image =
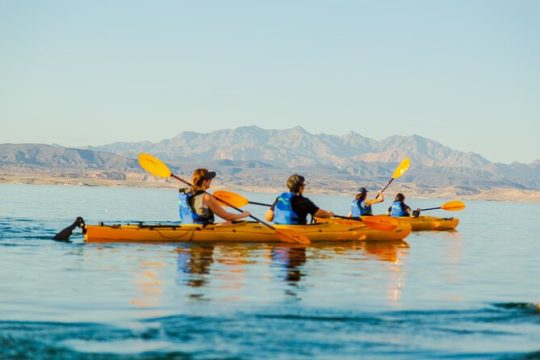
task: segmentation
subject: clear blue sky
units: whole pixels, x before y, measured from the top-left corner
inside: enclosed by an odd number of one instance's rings
[[[540,160],[540,1],[507,0],[375,1],[308,0],[304,1],[137,1],[133,0],[91,1],[0,1],[0,143],[56,143],[67,146],[100,145],[116,141],[162,140],[187,130],[200,132],[251,125],[280,130],[299,125],[314,133],[344,134],[353,131],[378,140],[391,135],[422,135],[457,150],[478,152],[492,161],[507,162]]]

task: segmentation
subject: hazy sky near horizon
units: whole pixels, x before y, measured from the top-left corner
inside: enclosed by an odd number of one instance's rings
[[[126,0],[104,1],[0,1],[0,143],[56,143],[66,146],[101,145],[117,141],[159,141],[185,131],[207,132],[217,129],[251,125],[278,130],[300,125],[312,133],[344,134],[353,131],[377,140],[393,135],[422,135],[457,150],[478,152],[493,162],[530,162],[540,157],[540,1],[455,0],[367,1],[340,0],[256,1],[148,1]]]

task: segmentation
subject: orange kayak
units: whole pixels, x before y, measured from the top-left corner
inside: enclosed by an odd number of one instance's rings
[[[281,242],[275,231],[255,222],[239,222],[231,224],[226,223],[203,226],[194,224],[176,225],[129,224],[109,225],[85,225],[85,242],[260,242]],[[374,230],[361,223],[357,225],[350,225],[326,222],[307,225],[273,225],[278,229],[289,229],[304,234],[313,242],[365,241],[390,241],[403,240],[411,231],[411,226],[407,224],[399,224],[395,229],[388,231]]]
[[[413,231],[440,230],[454,230],[458,226],[459,222],[459,218],[442,218],[430,216],[421,216],[417,217],[396,217],[400,224],[407,224],[411,225]]]

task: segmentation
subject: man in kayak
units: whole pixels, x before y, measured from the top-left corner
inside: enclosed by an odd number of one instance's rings
[[[402,193],[397,193],[394,200],[392,204],[388,209],[388,215],[395,217],[405,217],[412,216],[419,217],[420,209],[413,211],[411,209],[408,205],[404,203],[405,197]]]
[[[303,225],[307,224],[307,214],[311,215],[312,219],[315,217],[328,218],[335,216],[333,212],[324,210],[315,205],[312,201],[302,196],[306,185],[305,178],[297,174],[292,174],[287,181],[287,185],[289,192],[282,193],[275,201],[265,215],[266,221],[273,221],[277,224],[282,224]]]
[[[379,203],[384,201],[384,197],[383,193],[379,192],[374,199],[367,199],[367,195],[368,191],[365,187],[360,187],[351,205],[351,210],[347,216],[352,217],[369,216],[373,215],[372,206],[374,204]]]
[[[230,213],[224,210],[216,198],[205,192],[210,188],[212,180],[217,174],[213,171],[209,171],[204,168],[199,168],[194,171],[192,177],[192,185],[191,189],[180,189],[179,200],[179,215],[182,224],[200,224],[204,225],[214,223],[214,214],[227,221],[236,221],[247,217],[251,215],[248,211],[244,211],[241,213]]]

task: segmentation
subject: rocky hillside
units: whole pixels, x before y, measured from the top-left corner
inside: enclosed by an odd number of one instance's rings
[[[310,133],[300,127],[284,130],[267,130],[252,126],[206,133],[183,132],[172,138],[155,143],[147,142],[117,143],[85,149],[78,149],[38,144],[0,144],[0,173],[4,176],[19,172],[39,171],[52,173],[56,176],[76,177],[92,173],[93,177],[121,180],[126,178],[126,174],[134,174],[130,179],[152,180],[139,167],[135,159],[140,152],[150,152],[168,164],[174,172],[189,178],[190,172],[197,167],[207,167],[217,170],[222,181],[243,186],[282,187],[287,176],[294,172],[306,175],[314,186],[323,189],[341,190],[354,188],[361,184],[378,188],[387,181],[395,168],[404,157],[411,158],[411,166],[405,175],[399,180],[399,184],[409,184],[419,191],[429,192],[436,188],[456,188],[458,192],[470,193],[482,189],[508,188],[526,190],[540,190],[540,160],[529,164],[514,163],[510,164],[492,163],[479,154],[456,151],[435,141],[418,136],[392,136],[378,142],[353,132],[342,136]]]
[[[380,141],[372,140],[354,132],[341,136],[322,134],[312,134],[300,127],[283,130],[267,130],[254,126],[223,130],[219,130],[207,133],[183,132],[173,138],[163,140],[157,143],[146,142],[118,143],[92,148],[119,154],[129,157],[134,157],[141,151],[151,152],[169,162],[220,160],[257,160],[270,162],[288,167],[329,165],[350,166],[360,161],[384,163],[391,162],[398,162],[407,154],[414,163],[429,166],[458,167],[486,166],[490,162],[478,154],[455,151],[432,140],[418,136],[393,136]]]
[[[141,171],[136,160],[127,158],[123,156],[101,151],[85,149],[79,149],[39,144],[0,144],[0,166],[5,167],[16,167],[45,170],[47,169],[52,170],[85,169],[113,170],[124,171]]]
[[[126,180],[126,173],[142,173],[137,161],[123,156],[105,152],[85,149],[78,149],[39,144],[0,144],[0,172],[4,174],[31,173],[45,173],[74,178],[91,174],[96,177],[104,179]]]
[[[392,136],[380,141],[373,140],[353,132],[341,136],[322,134],[312,134],[300,127],[283,130],[267,130],[254,126],[203,133],[183,132],[172,138],[155,143],[147,142],[115,143],[91,149],[106,151],[133,158],[140,152],[148,152],[154,154],[170,164],[184,166],[188,163],[207,164],[221,160],[227,160],[231,168],[237,168],[237,175],[240,177],[244,163],[255,162],[252,167],[262,167],[267,172],[271,169],[280,174],[295,171],[313,171],[320,176],[348,179],[363,182],[384,180],[405,156],[411,158],[411,167],[402,181],[412,182],[420,186],[438,187],[453,186],[466,186],[483,188],[504,187],[540,190],[540,160],[529,164],[514,163],[510,164],[492,163],[479,154],[456,151],[435,141],[418,136]],[[223,170],[230,173],[231,169],[226,166]]]

